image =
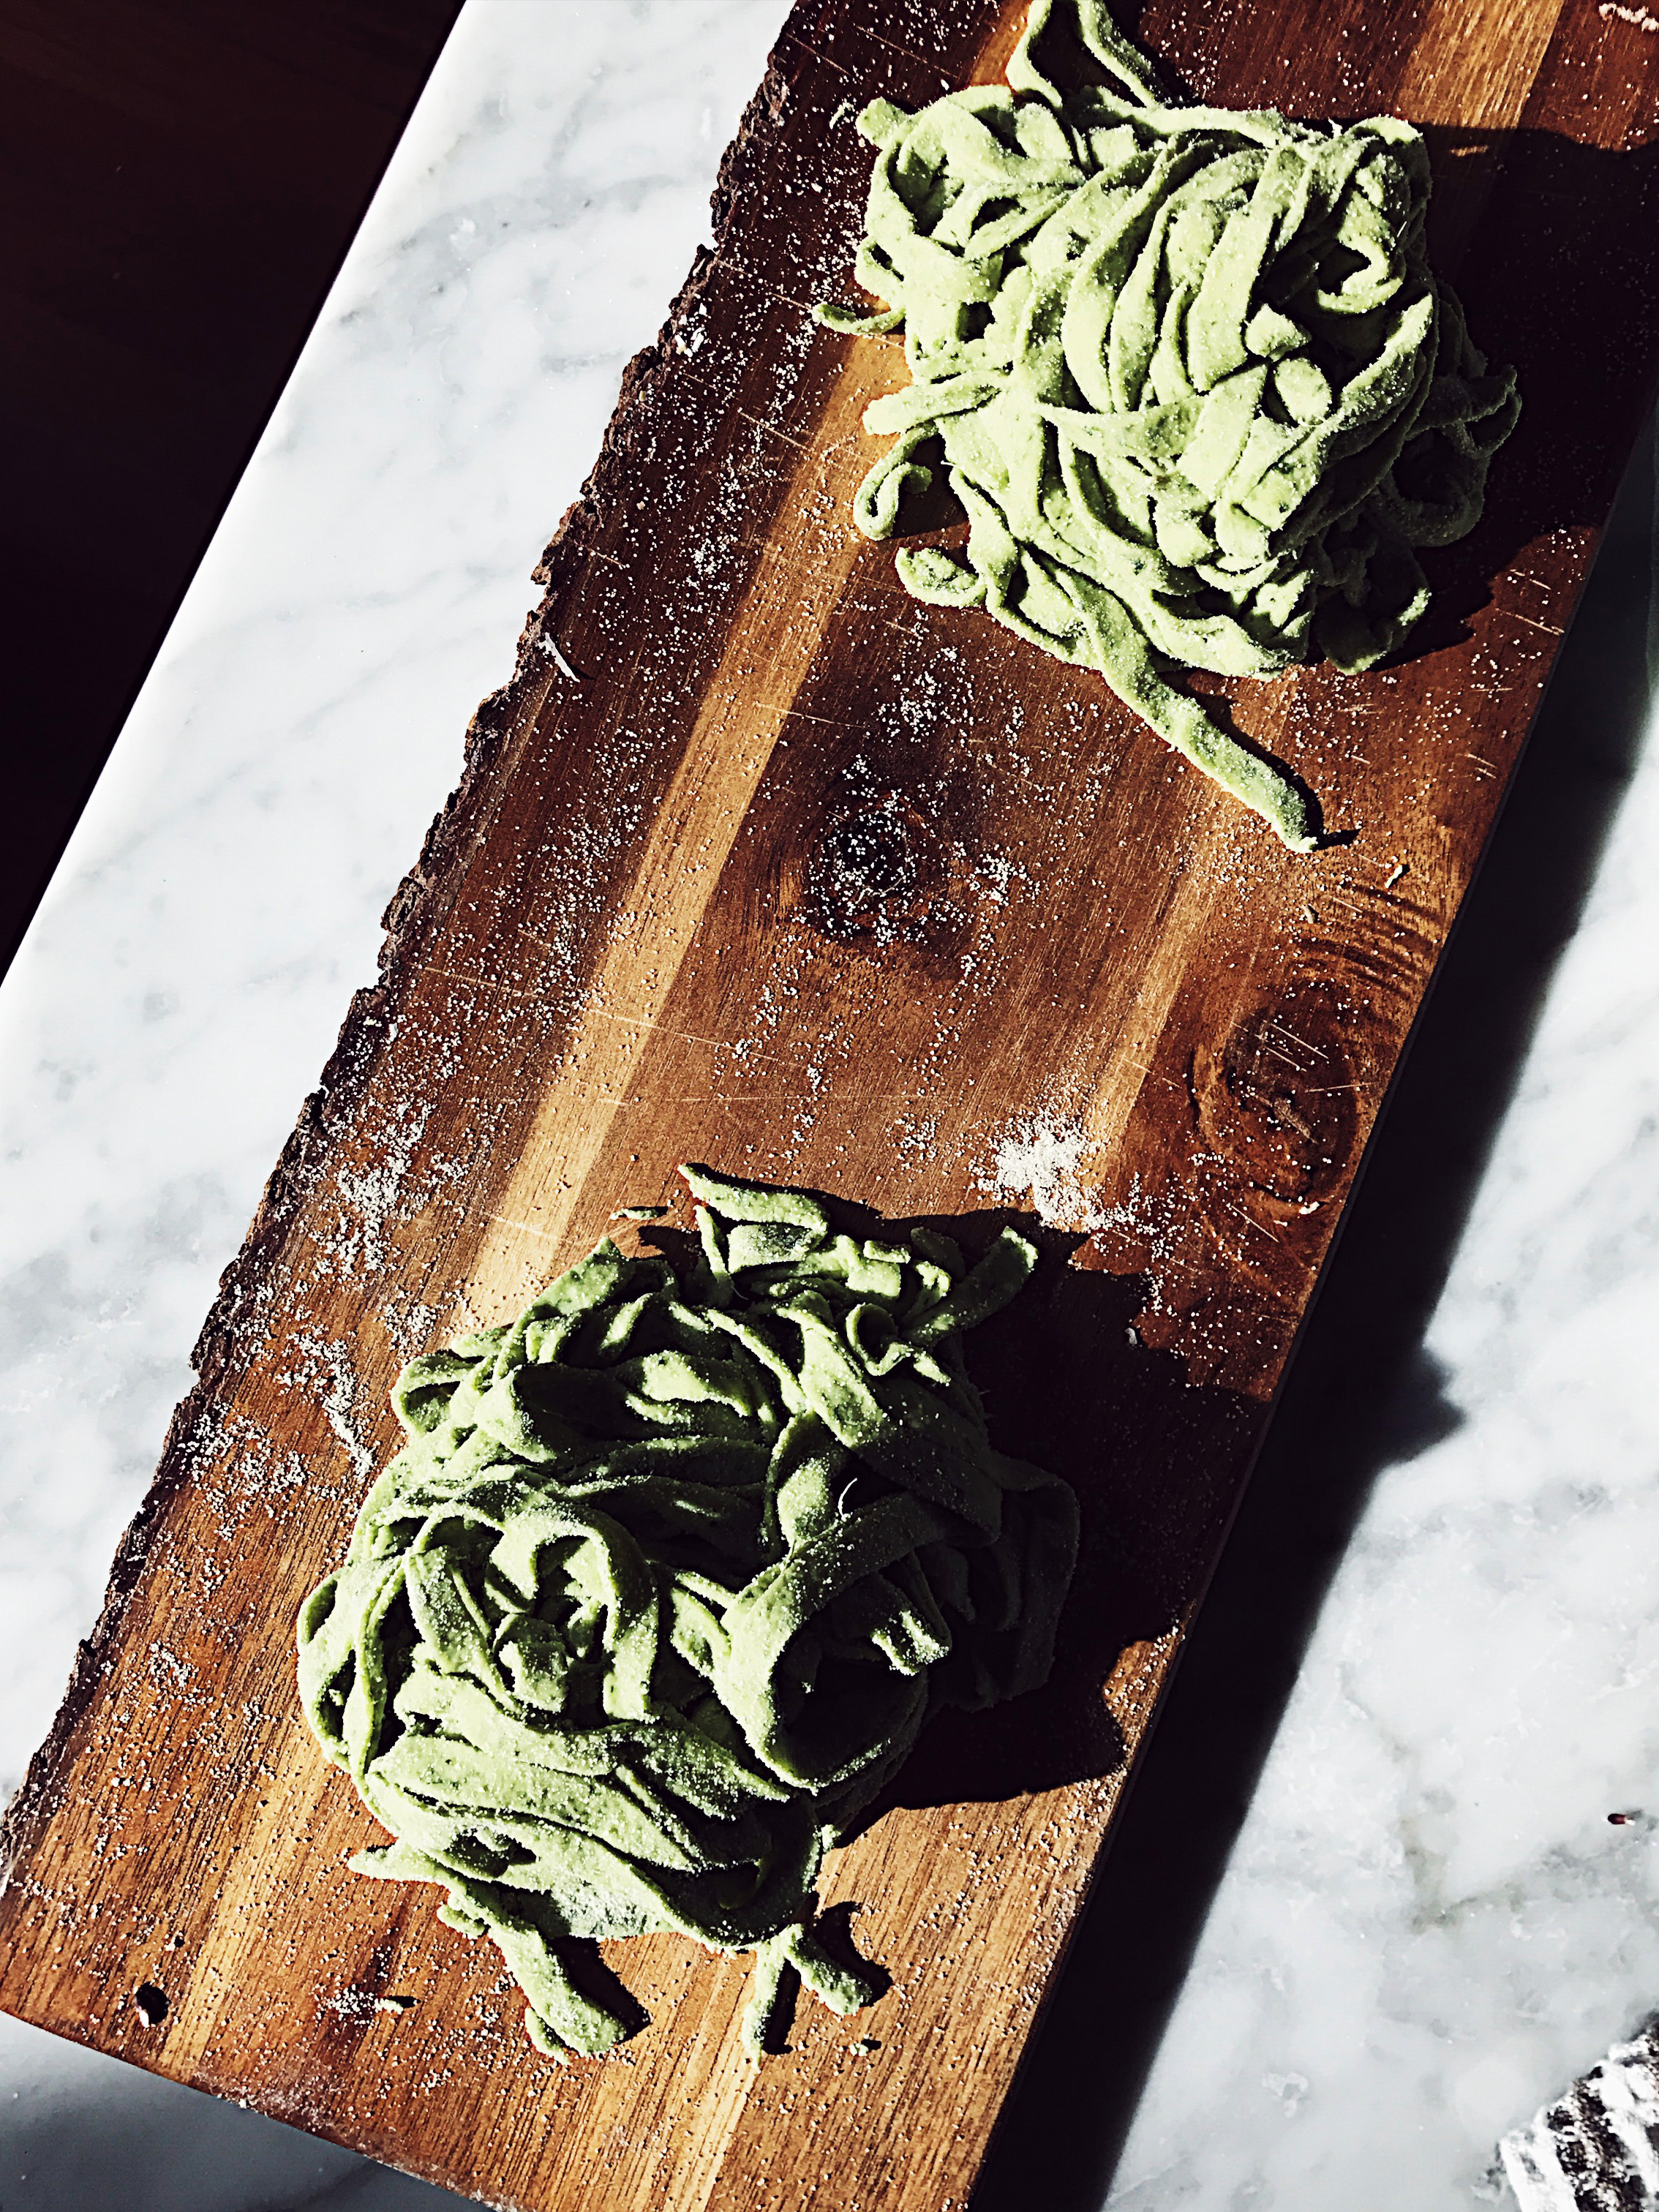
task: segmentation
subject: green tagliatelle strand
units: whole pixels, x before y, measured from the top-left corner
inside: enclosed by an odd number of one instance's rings
[[[965,562],[935,547],[902,550],[896,566],[908,592],[932,605],[977,606],[1059,659],[1092,666],[1164,738],[1304,852],[1316,843],[1307,804],[1285,776],[1236,743],[1169,676],[1181,668],[1258,677],[1323,656],[1348,672],[1369,667],[1401,642],[1426,608],[1428,589],[1413,548],[1454,541],[1479,519],[1489,462],[1519,414],[1512,371],[1488,373],[1451,292],[1429,271],[1423,243],[1430,170],[1420,134],[1390,117],[1340,129],[1292,123],[1276,114],[1170,106],[1097,0],[1068,0],[1064,12],[1110,85],[1060,90],[1035,57],[1062,10],[1035,0],[1007,82],[954,93],[912,115],[882,100],[865,109],[858,127],[879,149],[855,274],[890,309],[873,317],[821,307],[820,319],[844,332],[903,332],[912,386],[870,406],[866,428],[898,435],[856,495],[855,520],[869,537],[892,535],[905,491],[927,487],[940,457],[969,523]]]
[[[625,1257],[608,1238],[516,1321],[410,1364],[393,1394],[409,1440],[364,1501],[343,1567],[320,1583],[299,1616],[299,1676],[305,1711],[323,1747],[397,1841],[351,1861],[361,1873],[444,1884],[449,1925],[494,1939],[526,1996],[530,2038],[550,2055],[606,2050],[626,2029],[570,1975],[564,1942],[676,1929],[715,1949],[760,1954],[745,2033],[760,2048],[787,1965],[838,2012],[870,2001],[870,1982],[832,1960],[811,1931],[814,1887],[824,1853],[898,1767],[932,1711],[1011,1698],[1044,1681],[1077,1547],[1076,1500],[1062,1480],[993,1450],[960,1335],[1015,1295],[1036,1254],[1010,1231],[971,1268],[951,1242],[921,1227],[894,1243],[834,1234],[816,1199],[690,1169],[703,1257],[680,1278],[665,1260]]]

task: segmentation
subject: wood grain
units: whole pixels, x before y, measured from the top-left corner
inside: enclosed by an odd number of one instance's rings
[[[980,617],[918,608],[847,523],[867,398],[903,380],[896,349],[815,331],[804,303],[845,289],[868,161],[844,115],[877,93],[911,104],[1000,66],[1017,18],[1000,0],[805,0],[722,172],[715,234],[655,349],[634,365],[596,473],[547,554],[514,679],[477,718],[465,778],[392,908],[380,985],[359,997],[201,1340],[199,1370],[58,1723],[9,1820],[0,2000],[19,2014],[501,2203],[523,2207],[962,2206],[1227,1524],[1379,1108],[1502,797],[1649,393],[1659,339],[1653,146],[1659,123],[1659,38],[1590,0],[1470,10],[1429,4],[1152,4],[1139,31],[1204,97],[1310,115],[1402,107],[1429,123],[1440,184],[1434,239],[1483,345],[1519,365],[1527,410],[1478,533],[1433,560],[1437,605],[1415,655],[1362,679],[1318,671],[1212,688],[1243,728],[1309,779],[1346,842],[1299,860],[1172,757],[1088,676],[1037,657]],[[373,1826],[304,1735],[291,1687],[290,1624],[300,1597],[340,1551],[367,1479],[395,1440],[385,1395],[401,1358],[471,1321],[498,1321],[687,1157],[820,1187],[893,1216],[951,1216],[970,1243],[1014,1209],[1036,1228],[1046,1260],[1028,1294],[974,1340],[994,1431],[1071,1478],[1085,1504],[1085,1556],[1054,1685],[1000,1715],[939,1723],[867,1829],[833,1862],[827,1902],[894,1981],[872,2014],[845,2023],[803,2009],[787,2055],[756,2067],[735,2040],[744,1973],[668,1938],[611,1948],[653,2021],[617,2058],[552,2070],[530,2051],[495,1958],[436,1923],[431,1892],[361,1883],[342,1864]],[[146,2027],[129,2000],[141,1980],[167,1991],[166,2021]],[[1036,1190],[1014,1181],[1037,1130],[1048,1142]]]

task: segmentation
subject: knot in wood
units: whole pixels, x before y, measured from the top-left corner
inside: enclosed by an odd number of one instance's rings
[[[1200,1134],[1205,1144],[1242,1169],[1258,1190],[1285,1204],[1306,1204],[1338,1188],[1353,1154],[1358,1130],[1353,1071],[1334,1008],[1322,995],[1256,1007],[1235,1024],[1218,1049],[1201,1045],[1194,1054],[1191,1081]]]

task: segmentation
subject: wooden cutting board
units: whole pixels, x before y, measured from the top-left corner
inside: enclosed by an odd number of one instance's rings
[[[1437,605],[1414,658],[1359,679],[1313,671],[1224,690],[1239,725],[1311,782],[1345,843],[1298,860],[1170,754],[1091,678],[1039,657],[979,616],[919,608],[848,521],[868,399],[904,380],[897,348],[816,330],[806,304],[845,295],[870,157],[845,118],[876,94],[912,105],[1001,69],[1021,11],[998,0],[802,0],[721,174],[716,230],[657,347],[634,364],[595,474],[548,552],[514,682],[479,712],[463,779],[392,908],[380,984],[359,996],[200,1340],[198,1370],[55,1728],[8,1820],[0,2001],[21,2016],[504,2205],[936,2209],[963,2204],[1230,1516],[1383,1096],[1496,813],[1646,401],[1659,344],[1659,18],[1611,0],[1153,1],[1138,31],[1203,97],[1312,116],[1395,110],[1429,127],[1439,179],[1433,243],[1484,347],[1519,367],[1526,410],[1476,535],[1431,561]],[[374,1828],[303,1730],[292,1688],[291,1622],[395,1438],[386,1393],[403,1358],[518,1307],[684,1158],[846,1194],[891,1215],[1042,1218],[1045,1262],[1031,1291],[972,1341],[996,1434],[1069,1476],[1084,1498],[1085,1554],[1052,1688],[981,1723],[939,1723],[870,1829],[833,1861],[827,1899],[893,1985],[872,2012],[845,2022],[804,2005],[785,2056],[756,2065],[736,2039],[745,1972],[671,1939],[610,1947],[652,2024],[612,2059],[553,2069],[530,2050],[496,1955],[439,1925],[431,1889],[364,1883],[343,1864]],[[139,1984],[166,1996],[155,2025],[131,2001]]]

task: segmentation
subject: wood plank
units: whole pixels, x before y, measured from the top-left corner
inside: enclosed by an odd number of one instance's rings
[[[1437,246],[1491,355],[1518,362],[1528,409],[1475,535],[1432,560],[1437,607],[1415,656],[1362,679],[1315,670],[1224,692],[1239,724],[1308,776],[1350,842],[1298,860],[1170,755],[1089,676],[1042,659],[981,617],[918,608],[847,522],[868,397],[903,380],[896,349],[813,331],[802,304],[844,288],[868,156],[836,116],[878,92],[910,104],[1000,65],[1018,18],[1000,0],[803,0],[722,174],[716,234],[654,351],[635,364],[595,475],[550,550],[514,682],[479,712],[464,780],[391,911],[381,983],[359,997],[202,1338],[199,1370],[58,1724],[9,1820],[0,2002],[26,2018],[515,2207],[962,2205],[1227,1523],[1388,1085],[1498,808],[1650,391],[1659,340],[1654,169],[1659,47],[1641,12],[1547,0],[1506,9],[1153,1],[1140,32],[1206,97],[1312,114],[1402,106],[1433,125]],[[1035,1194],[996,1186],[1044,1130],[1040,1276],[973,1344],[994,1429],[1076,1483],[1085,1509],[1085,1560],[1051,1688],[996,1716],[937,1723],[870,1828],[834,1860],[826,1893],[895,1984],[872,2014],[845,2023],[803,2009],[787,2055],[756,2067],[735,2040],[744,1972],[666,1938],[611,1948],[653,2025],[613,2059],[552,2070],[529,2049],[495,1959],[436,1923],[431,1892],[361,1883],[342,1864],[374,1826],[304,1734],[291,1687],[290,1621],[305,1589],[339,1554],[368,1475],[396,1440],[385,1394],[402,1358],[472,1321],[498,1321],[600,1232],[617,1204],[670,1194],[678,1158],[813,1184],[896,1215],[962,1216],[970,1241]],[[128,1998],[141,1980],[167,1992],[166,2021],[146,2027]]]

